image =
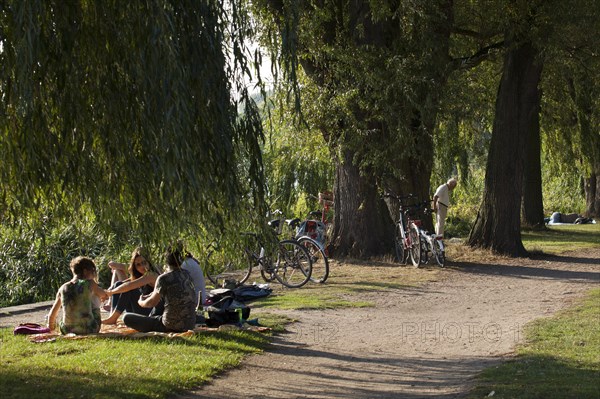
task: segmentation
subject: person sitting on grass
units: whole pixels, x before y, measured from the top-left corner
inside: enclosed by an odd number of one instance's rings
[[[95,263],[88,257],[79,256],[73,259],[70,263],[70,268],[73,274],[73,279],[61,286],[57,293],[55,301],[48,315],[48,327],[53,332],[56,328],[56,319],[60,308],[62,307],[62,320],[59,324],[60,334],[83,334],[98,333],[101,327],[100,302],[108,297],[107,293],[96,283],[97,271]]]
[[[101,322],[104,324],[115,324],[123,312],[130,312],[147,315],[149,314],[151,309],[144,309],[138,305],[138,301],[141,296],[149,294],[153,291],[158,275],[154,268],[146,251],[142,247],[138,247],[133,251],[129,266],[124,264],[112,261],[108,264],[113,272],[111,287],[106,291],[108,295],[112,295],[111,302],[111,313],[109,317]],[[128,279],[125,273],[126,268],[129,273]]]
[[[199,309],[202,309],[207,297],[204,273],[197,259],[195,259],[191,253],[184,249],[184,245],[181,241],[177,241],[172,254],[179,260],[181,260],[181,268],[187,271],[190,275],[194,284],[196,296],[196,300]]]
[[[181,268],[182,261],[181,254],[177,249],[170,246],[165,255],[168,271],[157,278],[154,290],[151,294],[141,296],[137,304],[144,308],[152,308],[164,300],[164,312],[160,315],[153,315],[149,316],[133,313],[126,313],[123,318],[125,325],[138,331],[143,332],[155,331],[160,332],[183,332],[194,328],[196,319],[197,296],[191,276],[187,271]]]

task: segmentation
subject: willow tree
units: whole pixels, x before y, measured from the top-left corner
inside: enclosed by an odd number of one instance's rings
[[[389,211],[380,194],[387,188],[399,194],[413,193],[423,198],[429,197],[429,181],[432,165],[432,136],[440,86],[445,80],[448,64],[448,49],[451,19],[451,1],[439,1],[421,5],[382,1],[372,2],[368,1],[348,2],[326,1],[315,2],[263,0],[253,2],[258,16],[266,27],[273,27],[273,38],[283,38],[283,48],[291,49],[286,53],[297,56],[283,59],[284,70],[292,74],[300,65],[309,80],[301,87],[307,102],[303,103],[304,117],[311,127],[320,131],[328,145],[336,167],[334,190],[335,206],[334,249],[336,254],[365,257],[385,253],[392,247],[392,222]]]
[[[150,0],[145,2],[9,0],[2,2],[0,10],[0,137],[1,215],[3,222],[18,219],[28,210],[46,205],[54,214],[66,216],[84,206],[92,209],[100,226],[121,220],[148,239],[171,238],[186,232],[210,231],[215,234],[244,198],[260,205],[264,190],[259,142],[262,137],[261,122],[245,88],[244,77],[250,66],[245,56],[245,38],[250,26],[242,1],[178,1]],[[243,116],[237,116],[240,103],[245,107]]]

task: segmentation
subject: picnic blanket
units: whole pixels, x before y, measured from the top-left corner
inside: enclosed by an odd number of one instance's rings
[[[242,326],[229,324],[220,326],[216,328],[212,328],[201,325],[196,326],[194,329],[179,333],[170,332],[166,333],[158,332],[139,332],[122,324],[110,325],[102,325],[100,333],[83,335],[69,334],[63,335],[53,332],[29,335],[28,337],[31,342],[37,343],[52,342],[61,339],[77,340],[91,338],[115,338],[140,339],[153,337],[176,338],[183,338],[192,336],[196,334],[214,331],[235,330],[244,330],[260,332],[264,332],[271,331],[271,328],[262,326],[254,326],[246,323]]]

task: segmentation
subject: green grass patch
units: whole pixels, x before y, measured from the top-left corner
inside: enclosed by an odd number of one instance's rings
[[[282,288],[277,284],[273,284],[273,295],[253,303],[253,307],[266,309],[273,308],[285,310],[349,308],[359,308],[376,306],[373,302],[363,297],[374,292],[410,289],[437,278],[438,268],[434,267],[429,267],[418,269],[385,261],[378,261],[343,263],[330,261],[330,276],[325,284],[308,283],[300,289],[288,289]]]
[[[600,289],[594,289],[582,304],[561,313],[555,317],[536,321],[525,327],[526,343],[519,348],[515,359],[499,366],[488,369],[481,374],[476,388],[469,394],[468,398],[482,398],[494,391],[494,398],[519,398],[523,399],[536,398],[600,398]]]
[[[522,239],[526,249],[533,252],[541,252],[553,254],[559,254],[567,251],[578,250],[600,246],[600,223],[594,224],[549,226],[547,230],[538,231],[536,230],[526,230],[522,232]]]
[[[41,391],[45,398],[164,398],[181,391],[202,385],[215,374],[239,364],[247,354],[260,352],[269,340],[264,334],[238,330],[200,333],[187,338],[149,338],[141,339],[89,338],[78,340],[58,339],[54,342],[31,343],[26,336],[13,336],[10,329],[1,329],[2,367],[0,374],[0,384],[3,398],[39,397]]]
[[[307,292],[296,291],[290,292],[283,295],[274,295],[266,298],[255,304],[254,307],[275,308],[284,310],[315,309],[325,309],[359,307],[367,307],[374,306],[373,302],[365,301],[356,301],[348,297],[344,298],[334,293],[321,293],[319,296],[307,295]]]

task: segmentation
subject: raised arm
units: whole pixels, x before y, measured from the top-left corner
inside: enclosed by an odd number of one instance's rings
[[[147,284],[153,286],[154,286],[156,281],[157,275],[151,272],[148,272],[141,277],[127,282],[126,282],[115,288],[106,291],[107,295],[111,295],[126,292],[142,287]]]

